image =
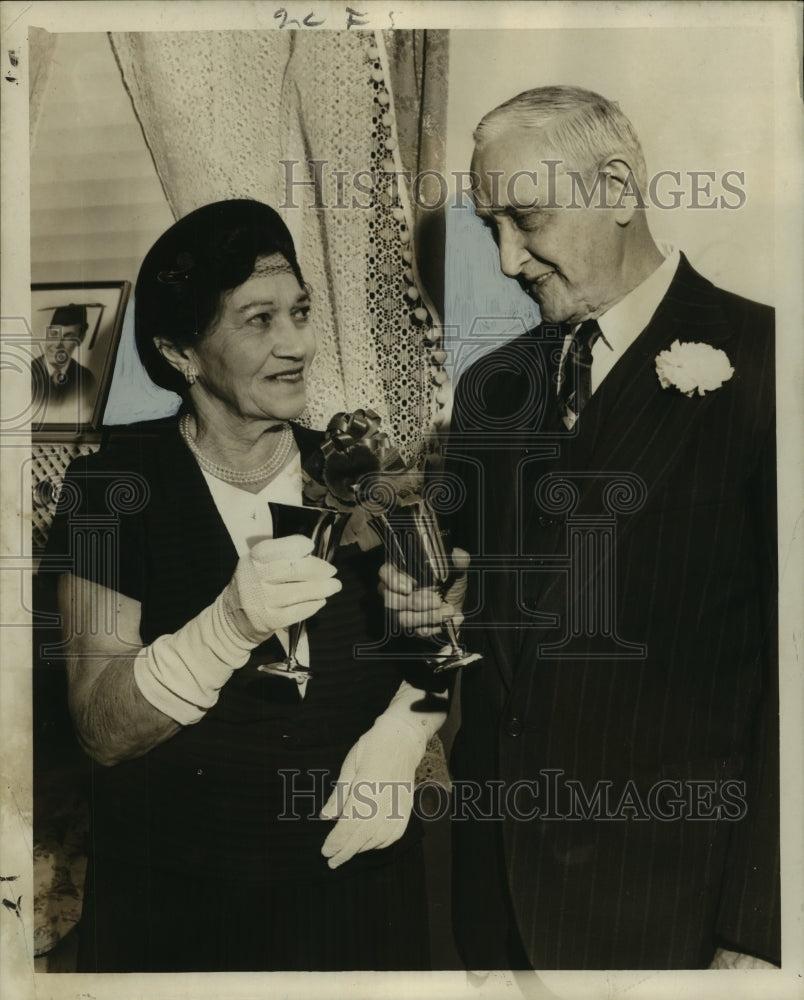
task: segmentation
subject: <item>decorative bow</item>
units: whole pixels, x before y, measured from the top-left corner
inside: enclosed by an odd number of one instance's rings
[[[381,419],[375,411],[359,409],[351,413],[337,413],[329,422],[324,440],[318,450],[310,456],[303,468],[304,496],[312,504],[352,513],[350,529],[344,532],[343,544],[355,539],[364,549],[378,542],[377,528],[370,526],[377,513],[370,504],[362,503],[364,490],[379,487],[384,498],[391,498],[390,506],[421,486],[421,474],[408,470],[399,452],[391,443],[387,434],[380,427]]]

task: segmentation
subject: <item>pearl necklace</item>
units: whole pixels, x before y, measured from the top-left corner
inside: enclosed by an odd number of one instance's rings
[[[186,413],[180,418],[179,425],[181,436],[203,470],[222,481],[235,485],[253,484],[274,477],[286,463],[292,449],[294,441],[293,433],[287,423],[283,424],[278,445],[271,457],[265,464],[251,470],[240,471],[228,468],[212,461],[201,452],[189,430],[190,414]]]

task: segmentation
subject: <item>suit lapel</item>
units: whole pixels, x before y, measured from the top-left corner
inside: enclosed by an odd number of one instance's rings
[[[656,374],[656,357],[676,340],[701,342],[720,347],[731,337],[731,331],[717,304],[712,300],[710,283],[696,274],[683,256],[676,276],[648,326],[628,349],[588,405],[597,404],[590,412],[589,450],[586,457],[592,469],[631,469],[671,467],[673,458],[664,450],[669,442],[677,445],[672,454],[677,455],[686,434],[705,413],[714,394],[692,397],[683,408],[667,404],[678,400],[678,390],[672,387],[663,390]],[[673,421],[672,433],[668,433],[667,421]],[[581,433],[578,440],[583,444],[587,441]]]
[[[499,531],[496,547],[493,542],[491,551],[508,552],[522,556],[523,526],[533,514],[533,504],[528,511],[521,508],[525,498],[532,495],[534,470],[546,469],[560,452],[558,442],[563,442],[566,431],[559,415],[554,388],[563,342],[564,330],[554,324],[535,328],[515,343],[522,348],[514,354],[523,369],[538,367],[540,371],[534,380],[532,371],[519,383],[505,383],[505,396],[499,401],[498,412],[513,412],[518,415],[511,444],[496,451],[492,475],[488,476],[487,488],[512,491],[513,506],[509,512],[511,523],[487,525]],[[506,687],[510,689],[513,683],[521,639],[520,631],[514,628],[512,621],[523,599],[519,579],[515,571],[507,574],[507,579],[499,578],[494,583],[494,598],[500,621],[509,622],[508,627],[486,629],[485,641]],[[499,506],[489,508],[499,516]],[[541,393],[547,389],[546,403]],[[493,596],[486,593],[484,603]]]
[[[558,477],[590,472],[594,475],[573,480],[580,493],[573,515],[601,515],[601,486],[625,473],[638,490],[643,482],[651,495],[658,495],[673,469],[683,457],[686,442],[696,426],[703,421],[716,396],[715,392],[682,400],[675,388],[662,389],[655,368],[656,356],[676,339],[710,344],[723,349],[732,332],[711,292],[713,285],[696,273],[682,255],[675,278],[648,326],[623,355],[588,404],[578,424],[579,433],[567,441],[551,472]],[[559,572],[548,575],[538,598],[538,610],[565,618],[567,597],[567,574]],[[617,547],[627,538],[635,523],[635,517],[617,517]],[[565,536],[556,538],[556,549],[564,552]],[[532,511],[529,526],[539,513]]]

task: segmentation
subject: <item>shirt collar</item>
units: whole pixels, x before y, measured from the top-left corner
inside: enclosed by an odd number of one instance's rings
[[[597,319],[604,340],[608,347],[618,355],[622,354],[646,327],[668,290],[677,269],[680,259],[680,254],[678,249],[667,243],[657,243],[658,249],[666,259],[639,285]]]
[[[61,371],[66,370],[67,365],[63,366],[63,368],[58,368],[52,365],[49,361],[46,355],[43,352],[41,356],[47,373],[51,378],[56,374]]]

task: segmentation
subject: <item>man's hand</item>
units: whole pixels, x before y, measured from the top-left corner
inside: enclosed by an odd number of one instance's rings
[[[750,955],[721,948],[718,948],[709,969],[778,969],[778,966]]]
[[[459,572],[457,578],[442,599],[435,588],[423,588],[418,586],[415,580],[389,563],[384,564],[380,571],[380,591],[387,607],[395,612],[403,629],[413,632],[421,637],[429,637],[442,632],[445,620],[452,618],[457,628],[463,619],[462,612],[467,586],[466,570],[469,565],[469,556],[463,549],[455,548],[451,556],[454,568]]]

